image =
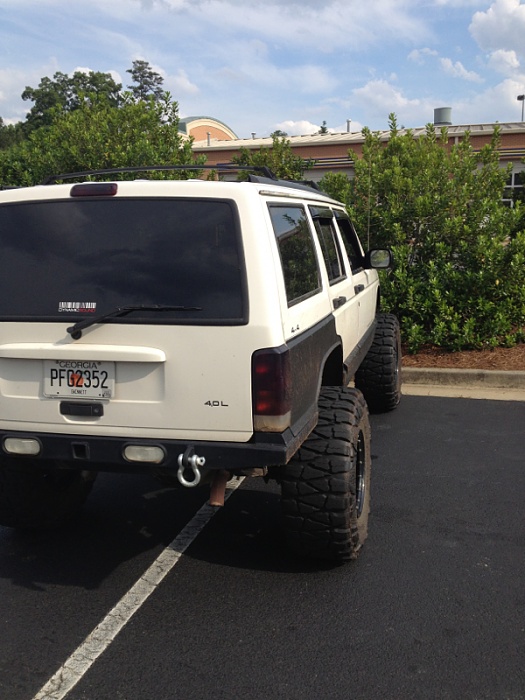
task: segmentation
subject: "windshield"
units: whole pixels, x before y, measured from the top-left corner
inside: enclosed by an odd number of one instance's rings
[[[142,314],[139,310],[122,318],[111,318],[111,323],[244,323],[247,319],[243,261],[235,204],[225,200],[187,199],[115,198],[110,200],[90,199],[0,205],[0,320],[38,320],[75,322],[92,314],[101,315],[123,306],[174,306],[169,310],[150,311]]]

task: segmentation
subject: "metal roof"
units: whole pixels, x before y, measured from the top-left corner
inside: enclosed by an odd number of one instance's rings
[[[231,128],[223,122],[213,117],[208,116],[204,115],[198,116],[192,116],[179,119],[178,128],[180,132],[187,134],[187,126],[193,122],[202,121],[200,120],[211,122],[224,127],[225,130],[234,134]],[[207,143],[206,141],[198,143]]]
[[[335,133],[294,136],[286,136],[292,147],[323,145],[360,144],[365,140],[362,132],[343,132]],[[523,134],[525,139],[525,122],[511,122],[507,123],[470,124],[460,125],[447,125],[446,127],[449,137],[462,136],[467,132],[475,136],[484,135],[490,136],[496,126],[500,128],[502,135],[515,134]],[[241,148],[257,149],[271,146],[273,137],[262,137],[260,138],[252,138],[228,140],[211,139],[209,145],[206,140],[193,142],[193,151],[206,150],[237,150]],[[398,133],[402,134],[410,132],[417,138],[426,132],[426,126],[407,129],[399,129]],[[373,131],[378,134],[381,140],[388,140],[390,136],[390,130]],[[441,125],[434,125],[437,133],[442,129]]]

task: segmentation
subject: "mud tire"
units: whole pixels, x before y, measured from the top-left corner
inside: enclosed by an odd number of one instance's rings
[[[402,357],[399,321],[394,314],[378,314],[376,330],[373,342],[365,358],[355,375],[355,386],[363,393],[371,413],[379,413],[391,411],[396,408],[400,401],[401,395],[401,361]]]
[[[317,426],[298,452],[284,468],[281,480],[282,495],[281,500],[285,534],[289,547],[296,554],[341,564],[357,557],[367,536],[370,504],[370,479],[371,467],[370,444],[370,428],[367,405],[360,391],[350,388],[323,388],[319,400],[319,418]]]

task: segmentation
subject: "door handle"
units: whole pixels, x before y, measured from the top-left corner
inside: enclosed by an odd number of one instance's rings
[[[355,285],[354,290],[354,291],[356,295],[365,290],[365,285],[363,284],[362,284]]]
[[[334,309],[336,309],[345,304],[347,300],[348,299],[344,296],[340,296],[338,297],[333,299],[333,305]]]

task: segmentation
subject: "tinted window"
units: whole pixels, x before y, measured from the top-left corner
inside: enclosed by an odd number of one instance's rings
[[[150,313],[135,312],[124,319],[127,324],[144,316],[143,321],[158,323],[202,323],[215,322],[242,323],[246,316],[243,269],[235,206],[229,201],[162,199],[115,199],[109,200],[73,200],[0,206],[0,318],[30,318],[62,321],[82,317],[89,313],[101,314],[123,305],[181,305],[202,307],[202,311]]]
[[[339,245],[331,211],[329,210],[321,210],[315,207],[310,207],[310,211],[313,218],[316,229],[323,254],[325,264],[330,282],[336,282],[344,277],[344,273]]]
[[[311,230],[307,220],[305,211],[302,206],[276,206],[270,206],[270,213],[279,248],[287,296],[289,304],[296,302],[314,293],[320,289],[320,281],[316,254]]]
[[[363,254],[357,235],[349,218],[341,212],[336,212],[337,222],[349,261],[353,272],[363,268]]]

